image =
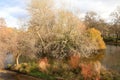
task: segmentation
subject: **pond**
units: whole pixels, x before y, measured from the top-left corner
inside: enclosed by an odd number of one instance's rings
[[[105,67],[112,70],[119,72],[120,72],[120,46],[108,45],[107,46],[106,53],[102,62]]]

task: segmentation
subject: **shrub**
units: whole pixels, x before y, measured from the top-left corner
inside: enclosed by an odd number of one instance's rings
[[[83,76],[85,80],[88,79],[99,80],[100,79],[100,75],[101,65],[99,61],[93,61],[95,62],[91,61],[93,62],[85,62],[80,64],[81,69],[81,73]]]
[[[43,72],[47,72],[47,70],[49,66],[48,60],[45,56],[45,58],[39,60],[38,62],[38,66],[39,70]]]
[[[11,70],[17,71],[23,73],[28,73],[32,70],[38,68],[36,66],[32,65],[29,63],[30,64],[26,63],[22,63],[18,65],[13,65],[11,68]]]
[[[101,73],[101,80],[120,80],[120,73],[110,70],[102,70]]]
[[[88,29],[88,33],[87,31],[89,37],[90,37],[93,42],[96,42],[97,47],[98,45],[98,50],[105,49],[106,49],[106,45],[105,44],[102,37],[101,38],[101,34],[100,31],[94,28]]]
[[[25,73],[29,73],[30,71],[31,66],[30,65],[26,63],[22,63],[20,68],[19,71],[20,72]]]
[[[75,69],[79,67],[80,60],[80,56],[78,55],[74,55],[70,57],[69,63],[71,68]]]

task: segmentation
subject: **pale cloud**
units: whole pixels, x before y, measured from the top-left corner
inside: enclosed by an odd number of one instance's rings
[[[19,18],[26,17],[27,15],[27,11],[26,10],[16,6],[17,7],[7,7],[1,10],[0,13],[0,17],[1,17],[5,18],[8,26],[11,27],[18,27],[18,22]]]
[[[61,8],[62,7],[66,9],[67,10],[74,12],[74,13],[79,12],[80,12],[79,16],[82,18],[84,18],[86,12],[90,11],[94,11],[98,13],[98,15],[99,15],[106,20],[109,20],[109,16],[111,12],[113,12],[116,8],[116,7],[120,5],[119,2],[120,4],[120,0],[55,0],[55,4],[57,8]],[[7,25],[11,27],[11,26],[14,27],[18,27],[18,22],[20,18],[24,18],[28,17],[28,11],[27,13],[26,8],[27,4],[25,3],[27,3],[31,0],[11,0],[13,1],[9,0],[0,0],[0,17],[2,17],[6,19]]]
[[[24,0],[13,0],[13,2],[11,1],[12,2],[8,2],[11,0],[0,0],[0,17],[5,18],[6,22],[8,27],[18,27],[18,23],[20,18],[24,18],[27,17],[27,11],[25,9],[25,4]]]
[[[82,17],[84,16],[86,12],[91,11],[97,12],[98,16],[99,15],[106,20],[110,19],[109,18],[110,13],[114,11],[116,8],[116,7],[120,5],[119,2],[120,4],[120,0],[54,0],[59,3],[59,6],[61,4],[63,6],[60,6],[66,8],[66,9],[71,11],[75,11],[79,10],[81,14],[81,18]]]

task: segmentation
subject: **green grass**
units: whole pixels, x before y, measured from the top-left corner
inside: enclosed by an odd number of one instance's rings
[[[39,71],[37,70],[32,70],[29,74],[29,75],[40,78],[46,80],[55,80],[57,79],[53,76],[47,74]]]

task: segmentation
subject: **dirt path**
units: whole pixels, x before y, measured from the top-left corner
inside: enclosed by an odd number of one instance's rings
[[[39,80],[41,79],[37,79],[33,77],[21,74],[20,74],[13,72],[4,70],[0,70],[0,80]]]
[[[16,74],[15,73],[3,70],[0,70],[0,80],[16,80],[16,76],[15,78]]]

